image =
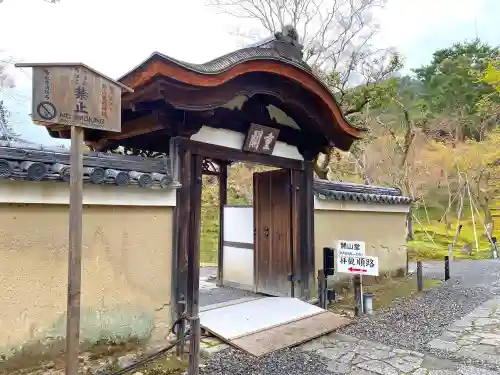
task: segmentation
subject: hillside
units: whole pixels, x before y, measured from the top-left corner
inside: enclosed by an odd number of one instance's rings
[[[490,246],[485,227],[490,228],[490,236],[496,236],[500,227],[500,198],[500,131],[498,124],[500,109],[500,54],[499,49],[476,41],[459,43],[442,50],[436,51],[430,64],[414,71],[414,76],[396,77],[388,76],[376,82],[359,86],[341,93],[335,91],[350,121],[371,128],[370,134],[365,140],[357,142],[348,153],[332,149],[330,153],[319,157],[316,172],[321,178],[399,187],[404,193],[414,199],[412,223],[413,233],[408,233],[410,248],[415,257],[442,259],[447,253],[448,244],[453,243],[461,200],[463,201],[461,220],[462,229],[454,247],[455,257],[490,257]],[[204,177],[202,220],[202,262],[215,263],[217,256],[218,237],[217,184],[213,178]],[[229,203],[251,203],[251,174],[259,167],[235,164],[229,170]],[[467,245],[472,248],[472,255],[464,253],[461,249]]]

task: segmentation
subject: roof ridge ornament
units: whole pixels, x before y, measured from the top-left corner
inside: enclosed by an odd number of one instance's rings
[[[296,47],[302,50],[303,46],[299,43],[299,38],[300,40],[297,30],[291,25],[286,25],[284,26],[283,26],[282,30],[275,33],[275,38],[280,41],[291,44]]]
[[[299,43],[299,35],[296,29],[291,25],[284,25],[281,31],[279,31],[274,34],[275,40],[273,44],[275,49],[287,56],[297,59],[302,60],[303,56],[303,45]]]

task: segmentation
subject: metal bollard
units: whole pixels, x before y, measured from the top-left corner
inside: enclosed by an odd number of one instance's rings
[[[423,290],[423,276],[422,267],[422,263],[423,262],[419,261],[417,263],[417,291],[420,292]]]
[[[368,292],[364,292],[366,293],[363,293],[363,313],[366,314],[371,315],[373,312],[373,293]]]
[[[445,281],[449,280],[450,278],[450,271],[449,256],[445,256],[444,259],[444,277]]]

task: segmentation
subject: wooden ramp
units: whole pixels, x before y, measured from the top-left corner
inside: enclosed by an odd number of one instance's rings
[[[329,312],[313,305],[295,298],[279,297],[265,297],[251,300],[206,310],[200,313],[201,327],[228,343],[257,357],[282,349],[298,345],[305,342],[333,331],[349,323],[350,319]]]

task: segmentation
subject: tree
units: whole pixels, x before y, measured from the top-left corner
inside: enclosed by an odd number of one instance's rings
[[[208,4],[238,19],[244,19],[257,26],[257,31],[245,34],[261,37],[262,31],[274,35],[286,26],[291,26],[298,32],[305,59],[312,67],[319,77],[323,79],[337,99],[351,122],[357,123],[361,120],[357,115],[370,103],[387,97],[386,88],[392,84],[383,82],[392,77],[393,73],[401,68],[402,60],[398,54],[388,49],[378,49],[373,47],[372,42],[378,31],[378,26],[373,17],[373,12],[385,6],[386,0],[209,0]],[[328,170],[333,150],[328,150],[324,156],[318,156],[315,165],[315,172],[321,178],[327,178]]]
[[[373,18],[373,12],[385,5],[386,0],[243,0],[208,0],[209,5],[238,19],[246,20],[257,26],[257,30],[239,34],[248,37],[262,37],[263,32],[273,35],[282,30],[286,25],[291,26],[298,32],[305,56],[305,60],[313,67],[329,68],[329,70],[337,71],[340,76],[347,77],[352,70],[351,66],[356,67],[360,61],[371,58],[381,51],[373,49],[370,43],[378,31],[378,27]]]
[[[500,93],[500,59],[498,60],[493,60],[489,61],[485,69],[481,78],[483,82],[494,87],[497,92]]]
[[[14,135],[13,130],[8,121],[9,113],[4,100],[0,99],[0,137],[5,137],[8,135]],[[5,60],[0,60],[0,95],[4,92],[5,88],[14,88],[14,82],[7,72],[7,65],[11,62],[9,58]]]
[[[439,50],[434,53],[431,63],[414,70],[417,77],[423,84],[425,91],[425,98],[431,115],[437,117],[443,114],[448,115],[452,114],[461,120],[455,122],[458,126],[452,130],[456,139],[472,138],[478,140],[484,136],[485,126],[484,119],[478,111],[477,103],[486,95],[494,91],[492,85],[478,79],[484,73],[489,61],[498,59],[500,55],[500,50],[483,43],[478,39],[471,42],[457,43],[451,47]]]

